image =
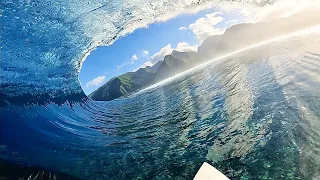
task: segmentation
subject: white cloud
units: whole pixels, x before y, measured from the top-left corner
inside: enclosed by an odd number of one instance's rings
[[[182,31],[183,30],[187,30],[187,28],[185,27],[181,27],[178,29]]]
[[[237,19],[231,19],[233,20],[225,21],[225,24],[233,24],[237,23]]]
[[[197,38],[200,43],[206,38],[209,36],[223,34],[225,30],[219,28],[213,27],[224,20],[224,18],[218,15],[221,15],[221,12],[213,12],[215,13],[207,14],[205,16],[198,19],[193,23],[189,25],[189,29],[195,34]]]
[[[119,70],[123,67],[129,63],[124,62],[126,63],[122,63],[122,64],[117,66],[115,70],[114,68],[114,71],[118,71]]]
[[[142,55],[145,56],[149,55],[149,52],[146,50],[142,50]]]
[[[93,86],[97,86],[104,82],[106,78],[105,76],[99,76],[95,78],[87,83],[86,82],[86,86],[84,87],[88,88]]]
[[[160,49],[160,51],[154,54],[150,57],[150,60],[152,64],[155,64],[157,61],[165,59],[164,58],[164,56],[171,54],[173,50],[171,47],[171,44],[169,44],[164,47]]]
[[[134,61],[138,59],[137,55],[135,53],[131,58],[132,61]]]
[[[129,64],[133,64],[135,60],[136,61],[138,58],[136,54],[135,53],[131,58],[131,63]]]
[[[179,42],[177,45],[176,50],[182,52],[197,51],[197,47],[198,48],[196,45],[194,46],[189,45],[187,42]]]

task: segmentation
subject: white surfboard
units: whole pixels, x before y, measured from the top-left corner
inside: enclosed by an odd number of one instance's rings
[[[227,177],[222,173],[209,164],[205,162],[202,165],[194,178],[194,180],[231,180]]]

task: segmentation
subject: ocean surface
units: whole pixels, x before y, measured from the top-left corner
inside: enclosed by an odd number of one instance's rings
[[[15,177],[25,176],[28,171],[33,178],[44,173],[53,178],[63,172],[62,179],[68,178],[93,179],[192,179],[203,162],[208,162],[232,179],[320,179],[320,33],[319,29],[273,41],[216,59],[170,78],[126,98],[107,102],[96,102],[76,93],[63,97],[53,98],[49,95],[29,94],[22,95],[17,98],[4,98],[0,107],[1,123],[0,158],[2,162],[16,163],[18,167],[1,166],[0,177],[4,178],[8,173]],[[32,65],[23,64],[29,69]],[[31,167],[31,171],[25,170]]]

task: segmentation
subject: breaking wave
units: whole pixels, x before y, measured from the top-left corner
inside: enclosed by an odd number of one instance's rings
[[[138,0],[134,1],[17,1],[3,0],[0,7],[2,23],[1,28],[1,101],[0,111],[1,119],[0,154],[1,160],[19,164],[11,175],[8,170],[11,166],[0,167],[0,176],[18,177],[25,176],[28,171],[30,177],[43,176],[43,173],[32,172],[43,168],[48,177],[60,176],[71,178],[96,179],[178,179],[189,179],[193,177],[200,166],[205,161],[212,164],[231,178],[268,179],[298,178],[303,179],[318,179],[320,175],[319,98],[320,81],[319,77],[320,41],[319,33],[313,32],[275,41],[270,43],[228,56],[170,80],[154,88],[150,88],[125,99],[108,102],[96,102],[89,99],[84,95],[77,78],[82,62],[91,50],[99,46],[112,44],[118,38],[157,21],[163,21],[182,13],[193,12],[212,6],[244,5],[257,8],[272,5],[275,1],[241,1],[237,2],[207,1],[173,1],[169,0],[155,1]],[[29,171],[27,165],[35,165],[35,168]]]

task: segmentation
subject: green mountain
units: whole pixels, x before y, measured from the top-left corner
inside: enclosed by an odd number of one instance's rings
[[[102,101],[107,100],[105,101],[111,100],[128,95],[140,89],[149,85],[153,82],[155,75],[155,71],[151,68],[142,68],[135,72],[129,72],[119,76],[111,79],[106,83],[102,86],[90,94],[89,97],[94,100]]]
[[[111,79],[105,84],[90,94],[89,97],[94,100],[111,100],[127,96],[155,83],[179,73],[213,58],[232,52],[236,50],[268,40],[273,38],[278,37],[317,25],[320,23],[320,16],[315,9],[309,9],[308,12],[314,12],[310,13],[300,12],[289,17],[267,22],[263,22],[254,24],[250,23],[235,25],[227,29],[223,35],[211,36],[204,40],[201,46],[199,46],[197,52],[184,52],[174,51],[169,55],[165,56],[164,61],[158,61],[154,66],[150,67],[142,68],[135,72],[129,72],[117,77]]]

